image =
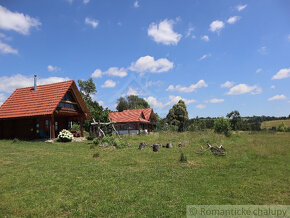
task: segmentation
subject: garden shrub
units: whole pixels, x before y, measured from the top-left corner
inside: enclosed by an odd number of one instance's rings
[[[97,145],[104,147],[111,146],[113,146],[117,148],[123,148],[128,146],[128,144],[120,139],[117,138],[113,136],[106,136],[101,139],[95,138],[93,141],[94,144]]]
[[[72,123],[74,124],[72,125],[71,130],[80,131],[80,125],[76,123]]]
[[[217,133],[224,133],[225,135],[225,136],[229,137],[231,134],[231,129],[230,122],[229,120],[224,118],[225,117],[221,117],[217,119],[216,119],[214,123],[214,131]]]
[[[73,139],[73,134],[67,130],[65,129],[64,129],[59,133],[58,137],[58,141],[61,142],[71,142]]]

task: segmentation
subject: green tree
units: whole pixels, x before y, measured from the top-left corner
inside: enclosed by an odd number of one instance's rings
[[[116,109],[120,112],[124,110],[131,109],[149,108],[150,108],[150,106],[147,101],[142,98],[139,97],[135,95],[130,95],[126,97],[121,97],[117,100],[117,104]]]
[[[240,114],[237,110],[235,110],[227,114],[227,118],[231,119],[230,120],[230,122],[232,130],[236,130],[240,129],[241,124],[242,120]]]
[[[186,106],[183,100],[179,100],[179,102],[172,107],[169,111],[169,112],[166,117],[170,125],[173,125],[178,127],[178,131],[184,131],[185,129],[185,124],[188,119],[188,114]]]
[[[108,122],[109,120],[109,110],[108,108],[104,109],[98,102],[92,99],[92,95],[96,94],[97,93],[96,86],[91,77],[86,81],[78,80],[78,86],[79,84],[81,94],[87,106],[92,117],[93,118],[97,121],[99,120],[104,122]],[[84,123],[85,130],[89,132],[90,122],[91,124],[92,120],[86,120]]]
[[[231,128],[230,124],[229,119],[225,119],[224,117],[219,117],[221,118],[216,119],[214,123],[214,131],[217,133],[224,133],[225,135],[225,136],[229,137],[231,134]]]
[[[127,101],[124,97],[120,97],[117,101],[117,104],[116,108],[118,112],[122,112],[121,111],[129,109],[129,106]]]

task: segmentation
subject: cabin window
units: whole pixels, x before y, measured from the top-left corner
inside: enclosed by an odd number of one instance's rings
[[[58,107],[63,108],[67,108],[71,109],[78,110],[78,106],[75,104],[68,103],[64,102],[60,102],[58,105]]]
[[[55,131],[58,131],[59,127],[58,126],[58,122],[56,120],[55,125]]]
[[[74,98],[71,92],[67,92],[63,98],[62,100],[64,101],[68,101],[75,102]]]
[[[128,128],[127,129],[127,124],[121,124],[120,126],[120,130],[127,130]]]
[[[130,122],[129,127],[130,130],[134,129],[134,127],[132,123],[131,124]]]

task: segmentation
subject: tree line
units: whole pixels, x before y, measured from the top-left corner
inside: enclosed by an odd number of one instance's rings
[[[183,100],[179,100],[179,102],[173,105],[165,118],[162,118],[155,112],[156,120],[155,129],[158,131],[180,131],[178,132],[187,131],[193,131],[209,129],[215,129],[217,123],[224,125],[224,129],[228,128],[235,131],[239,130],[246,131],[257,131],[261,130],[261,123],[265,121],[278,120],[290,119],[290,115],[286,117],[263,116],[241,117],[239,111],[235,110],[227,114],[225,118],[222,119],[217,117],[197,117],[189,119],[186,105]],[[109,112],[112,112],[108,108],[104,108],[95,100],[91,97],[97,93],[96,86],[91,78],[85,81],[79,79],[78,82],[81,94],[92,116],[96,121],[99,120],[105,122],[109,122]],[[124,96],[126,97],[121,96],[117,101],[116,110],[119,112],[130,109],[150,108],[149,104],[146,100],[135,95]],[[85,127],[86,131],[89,131],[91,121],[85,121]]]

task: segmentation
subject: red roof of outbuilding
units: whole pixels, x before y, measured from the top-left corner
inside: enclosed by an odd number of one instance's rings
[[[109,118],[114,122],[118,123],[135,122],[141,122],[150,123],[150,116],[153,111],[153,109],[151,108],[148,108],[144,109],[137,109],[125,110],[121,112],[113,112],[109,113]],[[145,118],[142,118],[143,117]]]
[[[70,87],[71,89],[72,85],[74,89],[77,88],[75,82],[73,80],[62,82],[52,84],[44,85],[38,85],[36,91],[33,90],[33,87],[22,88],[16,89],[10,97],[4,102],[0,108],[0,119],[6,118],[29,117],[34,116],[49,115],[53,113],[60,102]],[[76,93],[78,98],[79,100],[80,95],[79,93]],[[85,112],[87,112],[87,108],[85,108]],[[81,104],[84,101],[81,99]]]

